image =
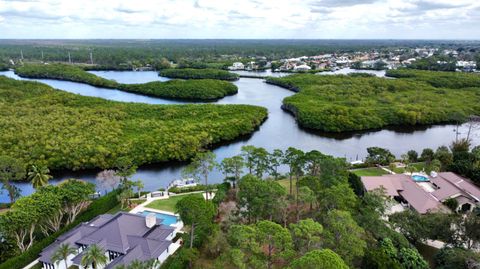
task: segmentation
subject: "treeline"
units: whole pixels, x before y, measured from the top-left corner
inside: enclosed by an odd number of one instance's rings
[[[182,68],[178,68],[174,69],[164,69],[159,71],[159,75],[170,78],[189,79],[215,79],[231,81],[238,80],[240,75],[233,73],[224,70],[212,69],[204,68],[206,69]]]
[[[480,101],[479,88],[472,88],[480,83],[480,76],[472,74],[464,74],[408,70],[392,70],[387,74],[403,78],[394,80],[374,77],[341,76],[322,76],[305,74],[288,76],[281,78],[268,78],[266,82],[292,90],[300,92],[283,100],[283,108],[293,113],[296,117],[300,125],[309,128],[332,132],[352,131],[379,128],[391,125],[423,125],[454,122],[463,122],[468,116],[478,114],[480,110]]]
[[[348,165],[344,159],[325,155],[315,150],[306,152],[293,148],[269,152],[262,148],[244,146],[240,155],[225,158],[220,165],[230,188],[222,189],[216,193],[214,201],[205,202],[200,196],[186,196],[175,206],[188,231],[184,236],[184,246],[165,262],[164,268],[259,268],[323,268],[327,269],[350,268],[408,268],[425,269],[429,266],[413,245],[401,234],[390,228],[390,223],[383,217],[386,211],[385,197],[381,192],[357,193],[356,188],[361,179],[348,172]],[[215,166],[213,153],[201,153],[186,171],[198,176],[199,181],[205,179]],[[276,173],[279,165],[287,165],[289,172],[286,176]]]
[[[428,83],[434,87],[441,88],[450,88],[454,89],[476,87],[480,87],[480,75],[473,73],[456,72],[426,71],[421,70],[399,69],[394,70],[386,70],[386,76],[398,78],[406,78],[411,79],[414,81],[422,81]]]
[[[73,63],[93,63],[98,67],[109,69],[131,69],[135,67],[150,65],[155,66],[165,59],[178,63],[184,60],[192,61],[199,60],[206,62],[221,62],[256,56],[265,57],[270,60],[298,57],[305,55],[316,55],[324,53],[363,51],[369,51],[375,49],[382,51],[387,51],[399,48],[413,48],[427,46],[450,48],[478,48],[478,42],[448,41],[389,40],[240,40],[233,40],[1,40],[0,45],[0,60],[7,61],[11,58],[16,62],[23,57],[23,61],[68,62],[68,53]],[[92,59],[89,57],[92,52]]]
[[[213,100],[237,93],[238,89],[234,84],[223,81],[208,79],[187,81],[179,80],[173,80],[165,82],[152,82],[141,84],[124,84],[111,80],[106,79],[85,71],[82,66],[63,64],[45,64],[41,65],[33,64],[26,64],[15,69],[15,73],[21,77],[45,79],[54,79],[85,83],[94,86],[108,88],[114,88],[125,91],[153,96],[174,99],[205,100]]]
[[[201,79],[197,80],[172,80],[164,82],[157,81],[140,84],[123,84],[119,85],[118,89],[126,91],[159,97],[177,99],[204,100],[215,100],[224,97],[224,96],[236,94],[238,90],[237,86],[225,81],[209,79]]]
[[[151,105],[114,102],[98,98],[86,97],[60,91],[38,82],[22,81],[0,77],[0,149],[2,154],[18,160],[26,165],[37,164],[54,169],[80,169],[116,167],[116,163],[122,156],[128,158],[137,165],[174,160],[187,160],[200,149],[219,142],[231,140],[254,131],[268,115],[265,108],[246,105]]]

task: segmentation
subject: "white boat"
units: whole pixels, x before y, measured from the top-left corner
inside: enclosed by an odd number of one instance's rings
[[[173,187],[183,188],[188,187],[193,187],[198,185],[198,183],[195,179],[191,178],[187,178],[183,179],[180,179],[174,180],[169,184],[168,189],[169,189]]]

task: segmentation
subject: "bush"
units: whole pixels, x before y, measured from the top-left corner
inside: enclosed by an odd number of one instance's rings
[[[446,199],[443,203],[445,205],[451,210],[454,212],[457,210],[458,206],[458,201],[456,199],[452,198],[450,198]]]
[[[87,209],[78,216],[71,224],[64,227],[57,232],[35,243],[26,251],[0,264],[0,269],[20,269],[27,265],[37,258],[41,251],[46,247],[54,242],[56,238],[70,230],[82,222],[86,222],[101,214],[103,214],[115,207],[118,203],[116,196],[118,192],[114,191],[92,202]]]

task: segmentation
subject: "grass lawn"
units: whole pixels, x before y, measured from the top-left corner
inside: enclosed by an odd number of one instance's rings
[[[424,170],[426,173],[430,173],[431,172],[431,168],[427,166],[426,166],[425,162],[419,162],[415,163],[410,164],[416,168],[415,172],[420,172]],[[405,168],[393,168],[395,169],[391,170],[398,174],[401,174],[407,172]],[[389,169],[388,167],[385,168]]]
[[[389,173],[380,168],[374,167],[370,168],[363,168],[361,169],[349,170],[358,176],[379,176],[384,175]]]
[[[173,196],[167,199],[164,199],[156,200],[145,206],[149,208],[166,211],[171,212],[175,212],[175,207],[176,203],[180,200],[186,195],[193,195],[198,196],[203,198],[202,193],[198,193],[190,194],[186,193],[188,194],[184,194]]]
[[[288,194],[290,193],[290,182],[289,178],[284,178],[286,179],[282,179],[275,181],[278,183],[283,187],[284,187]],[[295,197],[296,187],[296,181],[294,177],[292,180],[292,187],[293,194]]]
[[[122,211],[121,207],[120,203],[118,204],[114,207],[105,213],[108,214],[113,214],[111,215],[118,213],[116,212],[125,211],[129,210],[127,209],[123,209]]]

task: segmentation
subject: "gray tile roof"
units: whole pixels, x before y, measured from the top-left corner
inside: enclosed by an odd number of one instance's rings
[[[105,214],[97,217],[87,223],[83,223],[58,238],[56,242],[44,249],[40,255],[39,261],[47,263],[52,263],[50,258],[60,244],[67,243],[79,247],[83,245],[89,246],[95,244],[100,246],[106,251],[113,251],[123,254],[115,259],[112,263],[118,264],[127,264],[134,260],[139,260],[144,261],[156,258],[167,249],[171,242],[165,239],[174,231],[175,228],[161,224],[162,220],[158,218],[156,225],[149,229],[145,223],[145,216],[130,213],[120,212],[115,215]],[[75,264],[79,264],[83,255],[79,254],[73,260]]]

